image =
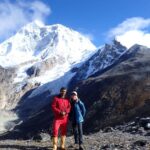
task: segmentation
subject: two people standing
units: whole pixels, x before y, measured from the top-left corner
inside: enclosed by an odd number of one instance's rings
[[[85,107],[82,101],[79,99],[76,91],[73,91],[71,94],[71,100],[70,100],[67,98],[66,97],[67,89],[63,87],[63,88],[60,89],[60,94],[57,96],[55,96],[51,106],[54,114],[53,129],[53,150],[57,150],[58,136],[58,132],[60,128],[61,140],[61,150],[65,150],[65,143],[67,131],[67,127],[69,119],[70,117],[72,124],[74,136],[75,144],[79,144],[80,149],[83,149],[83,145],[82,147],[83,141],[83,132],[82,125],[86,111]]]

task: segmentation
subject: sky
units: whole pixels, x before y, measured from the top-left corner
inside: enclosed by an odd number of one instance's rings
[[[46,25],[57,24],[57,23],[62,24],[79,32],[86,36],[97,46],[102,45],[107,42],[108,43],[115,38],[121,42],[125,46],[129,47],[136,43],[138,43],[150,47],[150,9],[150,0],[0,0],[0,22],[1,26],[0,31],[0,40],[1,42],[13,35],[20,28],[26,24],[37,19],[43,21]]]

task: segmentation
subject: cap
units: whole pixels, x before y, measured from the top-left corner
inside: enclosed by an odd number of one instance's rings
[[[71,95],[76,95],[77,96],[78,95],[76,91],[72,91]]]

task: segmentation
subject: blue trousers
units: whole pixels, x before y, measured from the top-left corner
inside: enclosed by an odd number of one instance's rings
[[[79,145],[83,143],[83,133],[82,122],[80,123],[74,123],[76,122],[72,123],[73,128],[73,132],[74,136],[75,144],[79,144]]]

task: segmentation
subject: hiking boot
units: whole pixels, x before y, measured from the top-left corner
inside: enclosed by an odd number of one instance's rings
[[[60,149],[62,150],[66,150],[65,145],[66,136],[61,136],[61,148]]]
[[[57,150],[57,147],[58,137],[53,137],[53,150]]]

